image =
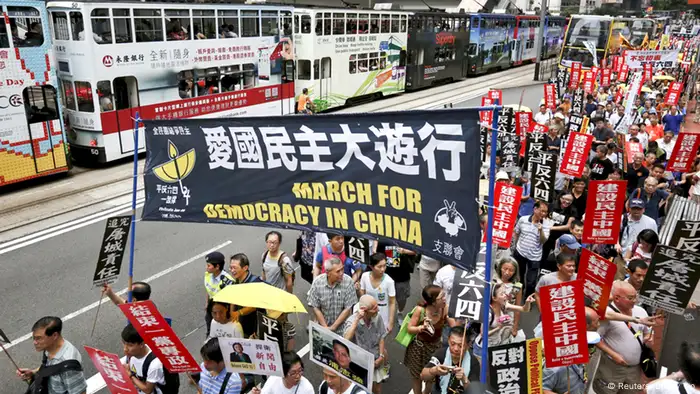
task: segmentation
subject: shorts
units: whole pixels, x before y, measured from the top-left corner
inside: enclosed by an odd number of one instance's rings
[[[395,286],[396,298],[397,303],[404,304],[408,299],[410,295],[410,281],[406,281],[404,282],[395,282]]]
[[[284,340],[287,341],[294,338],[296,334],[296,330],[295,326],[291,323],[290,323],[286,321],[282,323],[284,324],[283,325],[282,329],[284,337]]]

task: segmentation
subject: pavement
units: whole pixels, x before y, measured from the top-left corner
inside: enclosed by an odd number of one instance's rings
[[[0,214],[0,223],[10,220],[19,223],[33,219],[29,215],[16,218],[12,214],[22,215],[33,210],[36,218],[44,216],[48,219],[0,233],[0,283],[4,302],[0,315],[0,327],[13,342],[5,347],[21,367],[37,366],[41,358],[32,346],[29,330],[36,319],[47,314],[64,318],[64,337],[80,348],[86,345],[119,354],[123,353],[119,334],[126,321],[117,308],[104,300],[97,315],[100,293],[91,283],[106,217],[130,212],[130,187],[132,168],[130,163],[122,163],[106,169],[90,171],[25,190],[17,190],[0,197],[0,207],[4,207],[5,200],[19,205],[15,209]],[[203,224],[181,224],[138,221],[136,228],[134,259],[134,279],[148,281],[154,289],[152,298],[164,315],[173,319],[173,327],[195,358],[199,359],[199,350],[204,340],[204,257],[209,251],[218,250],[228,256],[242,251],[251,257],[253,273],[261,270],[260,257],[263,253],[265,228]],[[402,364],[405,349],[390,339],[387,343],[392,375],[383,390],[388,393],[408,393],[411,389],[406,369]],[[458,107],[479,106],[482,93],[478,77],[468,83],[477,87],[476,93],[469,91],[469,87],[453,84],[440,97],[436,92],[430,105],[439,106],[450,103]],[[503,84],[504,103],[518,103],[521,96],[523,105],[535,109],[542,96],[542,85],[532,85],[530,80],[529,87],[509,89]],[[0,356],[0,382],[7,393],[21,392],[27,387],[14,376],[14,369],[8,358]],[[297,325],[296,350],[304,356],[308,349],[307,314],[300,314],[290,320]],[[398,106],[429,105],[403,94],[392,102],[384,99],[373,106],[389,110]],[[106,393],[106,389],[98,390],[100,380],[96,370],[82,350],[86,377],[91,377],[91,393]],[[316,387],[321,381],[321,369],[304,357],[306,369],[304,374]],[[529,336],[539,320],[537,311],[522,315],[521,326]],[[406,312],[417,303],[420,290],[417,274],[412,276],[411,293]],[[75,199],[74,205],[79,206],[85,193],[99,193],[85,199],[105,199],[93,205],[71,210],[70,200]],[[305,303],[309,285],[298,276],[294,293]],[[296,232],[284,231],[283,249],[293,250]],[[509,79],[515,70],[499,73],[501,78],[514,84],[526,78]],[[122,290],[126,285],[126,273],[122,273],[122,280],[114,285],[115,290]],[[480,194],[486,194],[487,183],[482,180]],[[109,184],[95,188],[90,187],[114,179]],[[17,195],[23,195],[24,205],[17,202]],[[675,338],[671,346],[676,347],[681,338]],[[185,388],[182,393],[195,393],[191,388]],[[97,317],[94,335],[90,332]],[[128,264],[130,254],[126,255],[124,265]],[[61,215],[61,210],[69,210],[68,214]],[[65,191],[74,193],[61,196]]]

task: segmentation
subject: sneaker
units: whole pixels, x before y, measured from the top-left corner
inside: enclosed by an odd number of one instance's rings
[[[398,325],[400,328],[403,324],[403,322],[404,318],[403,313],[399,312],[398,311],[397,316]]]

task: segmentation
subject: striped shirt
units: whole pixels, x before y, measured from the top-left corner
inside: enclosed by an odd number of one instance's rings
[[[226,375],[226,369],[222,370],[218,375],[212,376],[211,372],[206,369],[203,363],[200,366],[202,370],[200,375],[199,386],[202,390],[202,394],[219,394]],[[224,394],[240,394],[241,392],[242,386],[239,374],[235,373],[230,375]]]
[[[345,273],[341,280],[332,286],[328,284],[328,279],[327,274],[320,274],[313,282],[308,297],[308,305],[313,308],[319,308],[329,326],[333,324],[344,310],[351,308],[358,302],[353,280]],[[341,323],[336,330],[336,334],[343,335],[343,326]]]
[[[514,230],[519,236],[516,245],[516,249],[519,254],[531,261],[540,261],[542,258],[542,251],[543,243],[540,242],[540,236],[538,228],[532,221],[532,215],[524,216],[519,219]],[[550,220],[545,219],[542,223],[543,232],[545,237],[545,241],[549,237],[551,226],[552,225]]]
[[[83,371],[68,371],[50,377],[48,381],[48,390],[49,394],[81,394],[87,391],[87,386]],[[77,348],[64,338],[64,342],[62,346],[53,358],[49,357],[46,364],[48,366],[55,365],[68,360],[76,360],[82,364],[81,356]]]

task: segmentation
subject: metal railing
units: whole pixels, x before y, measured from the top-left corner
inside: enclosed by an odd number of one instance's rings
[[[667,214],[664,220],[664,222],[659,233],[660,244],[669,245],[676,226],[679,220],[697,221],[700,220],[700,204],[684,197],[678,196],[676,195],[669,200],[670,207],[667,208]]]
[[[534,77],[534,81],[546,81],[556,78],[557,69],[558,63],[558,57],[546,59],[540,61]]]

